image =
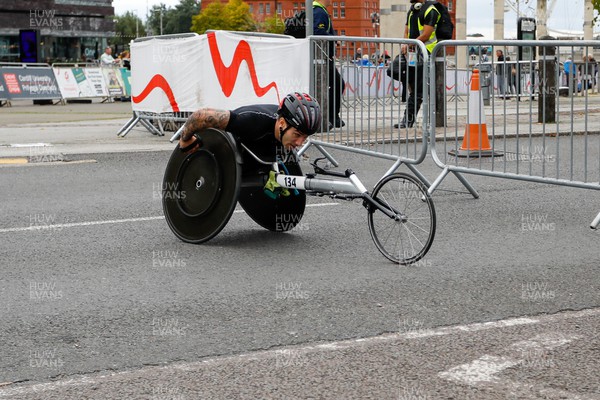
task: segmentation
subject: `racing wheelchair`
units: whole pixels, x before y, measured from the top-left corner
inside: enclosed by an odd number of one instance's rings
[[[433,202],[423,183],[411,175],[403,173],[394,173],[383,177],[370,193],[353,171],[348,168],[344,173],[324,169],[318,164],[322,159],[317,159],[311,164],[315,172],[304,175],[296,157],[268,159],[236,141],[230,133],[210,128],[199,133],[202,144],[198,150],[190,154],[184,154],[176,147],[168,162],[164,176],[162,201],[166,221],[175,235],[183,241],[196,244],[205,242],[216,236],[225,226],[231,217],[238,202],[248,215],[261,226],[269,230],[282,232],[291,230],[299,223],[304,213],[307,195],[323,196],[350,201],[360,199],[368,214],[368,224],[370,235],[379,251],[392,262],[404,265],[415,263],[425,256],[435,238],[436,216]]]

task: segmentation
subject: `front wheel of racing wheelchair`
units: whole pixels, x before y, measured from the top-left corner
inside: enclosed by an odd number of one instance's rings
[[[168,162],[163,181],[162,200],[165,218],[170,228],[177,237],[185,242],[199,244],[212,239],[223,229],[231,217],[238,201],[247,214],[259,225],[271,231],[281,232],[293,229],[300,221],[304,212],[306,201],[305,191],[291,190],[273,198],[265,194],[264,186],[268,178],[271,164],[266,165],[259,162],[247,151],[241,148],[230,133],[215,129],[207,129],[199,133],[202,143],[198,150],[189,155],[181,152],[178,145],[174,150]],[[294,159],[280,164],[289,174],[302,175],[301,167]]]

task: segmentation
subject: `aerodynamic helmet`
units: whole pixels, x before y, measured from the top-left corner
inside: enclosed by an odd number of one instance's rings
[[[304,93],[295,92],[285,96],[280,105],[278,112],[289,124],[301,132],[307,135],[311,135],[317,132],[320,128],[322,116],[321,109],[318,101],[308,94]]]

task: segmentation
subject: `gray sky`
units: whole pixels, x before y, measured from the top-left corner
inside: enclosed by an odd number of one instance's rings
[[[552,14],[548,20],[548,28],[561,31],[570,31],[583,32],[583,16],[584,0],[555,0],[556,3]],[[480,33],[484,35],[485,39],[493,39],[493,0],[467,0],[467,34]],[[116,15],[131,11],[136,12],[139,17],[145,20],[146,12],[155,4],[165,3],[169,8],[175,6],[180,0],[112,0]],[[506,39],[516,38],[516,12],[511,11],[505,13],[505,35]],[[519,8],[527,17],[535,17],[535,0],[531,0],[528,4],[521,0]],[[597,24],[594,30],[596,33],[600,32],[600,28]]]

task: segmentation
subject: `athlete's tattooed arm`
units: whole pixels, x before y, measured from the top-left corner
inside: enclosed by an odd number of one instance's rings
[[[188,142],[194,133],[209,128],[225,129],[229,121],[230,115],[229,111],[209,109],[206,108],[198,110],[191,115],[186,122],[180,138],[181,142]]]

